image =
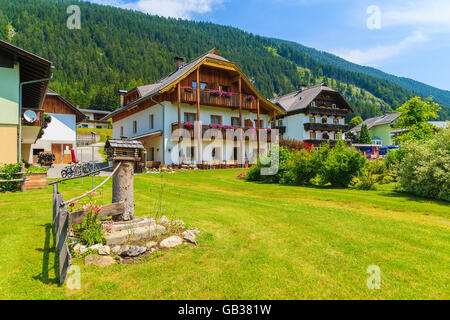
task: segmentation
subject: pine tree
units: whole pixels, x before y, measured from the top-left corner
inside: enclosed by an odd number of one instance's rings
[[[360,134],[359,137],[359,142],[362,144],[370,144],[372,143],[372,139],[371,139],[369,131],[367,125],[363,124],[361,128]]]

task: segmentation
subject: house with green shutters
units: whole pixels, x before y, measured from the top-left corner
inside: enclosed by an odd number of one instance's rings
[[[366,119],[364,122],[351,129],[350,132],[357,134],[361,131],[362,125],[367,125],[373,144],[379,145],[383,147],[395,144],[393,140],[394,135],[394,131],[393,126],[400,116],[400,113],[394,113],[390,114],[386,114],[378,117]]]

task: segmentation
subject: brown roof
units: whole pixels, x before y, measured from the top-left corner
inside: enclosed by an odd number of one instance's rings
[[[350,130],[350,131],[355,133],[361,131],[362,125],[367,125],[368,129],[369,129],[375,126],[386,124],[390,124],[394,122],[399,118],[401,114],[397,113],[394,113],[390,114],[386,114],[382,116],[367,119],[363,122]]]
[[[0,41],[0,54],[12,62],[12,67],[16,62],[20,62],[20,82],[25,82],[33,80],[37,80],[51,77],[51,62],[47,60],[1,40]],[[44,81],[23,86],[22,103],[23,107],[32,108],[41,108],[49,81]]]
[[[136,100],[127,105],[121,107],[112,112],[102,119],[107,119],[149,98],[159,93],[164,89],[175,82],[182,77],[189,73],[200,63],[207,58],[218,60],[224,62],[233,63],[228,60],[220,55],[216,49],[213,49],[198,57],[185,65],[180,67],[170,74],[164,78],[155,83],[137,87],[129,91],[130,92],[136,89],[138,92],[140,97]],[[271,102],[263,98],[265,100],[269,103]]]
[[[57,93],[49,88],[47,88],[46,95],[50,96],[54,96],[61,100],[65,105],[71,109],[76,116],[76,122],[78,123],[86,119],[86,115],[82,112],[75,106],[73,104]]]
[[[342,99],[344,104],[352,111],[353,111],[351,107],[344,98],[338,91],[334,90],[323,83],[307,88],[279,97],[272,99],[271,102],[277,104],[283,108],[288,114],[299,110],[304,109],[310,105],[310,104],[320,93],[325,92],[332,93],[338,95]]]

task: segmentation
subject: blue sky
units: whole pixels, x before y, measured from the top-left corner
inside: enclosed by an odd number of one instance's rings
[[[117,6],[165,16],[177,17],[199,21],[208,21],[224,25],[229,25],[256,34],[294,41],[310,47],[336,54],[352,62],[375,67],[389,73],[414,79],[450,91],[450,0],[90,0],[92,2]]]

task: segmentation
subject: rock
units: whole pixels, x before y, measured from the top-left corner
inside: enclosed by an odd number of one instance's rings
[[[180,237],[176,236],[172,236],[168,238],[167,238],[162,241],[161,240],[160,247],[163,248],[170,248],[175,247],[182,244],[182,240]]]
[[[125,245],[121,246],[119,253],[119,255],[123,255],[129,250],[129,246],[128,245]]]
[[[76,253],[79,253],[80,251],[81,244],[77,244],[73,247],[73,251]]]
[[[123,256],[134,257],[138,256],[146,252],[147,250],[147,248],[146,247],[134,246],[130,246],[129,249],[122,254]]]
[[[169,221],[167,217],[166,216],[162,216],[160,219],[160,223],[163,224],[167,224],[165,225],[169,224]]]
[[[184,224],[185,223],[181,220],[174,220],[173,222],[172,220],[172,225],[175,226],[183,226]]]
[[[126,230],[111,233],[106,236],[107,244],[111,246],[112,245],[116,245],[125,243],[131,241],[150,239],[154,237],[159,236],[165,233],[166,229],[163,225],[151,224],[146,226],[134,229],[132,233]]]
[[[97,245],[90,246],[89,249],[93,251],[97,250],[103,245],[101,244],[95,244]]]
[[[111,250],[113,254],[117,254],[121,252],[121,246],[117,245],[115,246],[111,249]]]
[[[187,240],[187,241],[192,243],[196,245],[197,245],[196,238],[196,237],[195,233],[191,230],[187,230],[182,233],[183,239]]]
[[[109,246],[106,245],[104,246],[99,247],[98,252],[98,254],[103,255],[110,255],[111,251]]]
[[[153,247],[157,246],[157,242],[151,241],[150,241],[146,243],[146,247],[149,249],[153,248]]]
[[[192,230],[188,230],[194,233],[196,235],[200,235],[200,231],[197,229],[190,229]]]
[[[101,267],[105,267],[116,263],[115,259],[113,257],[109,256],[100,256],[95,254],[91,254],[85,257],[85,265],[95,265]]]
[[[79,253],[82,254],[83,254],[88,251],[88,248],[86,246],[82,245],[81,245],[79,249]]]

